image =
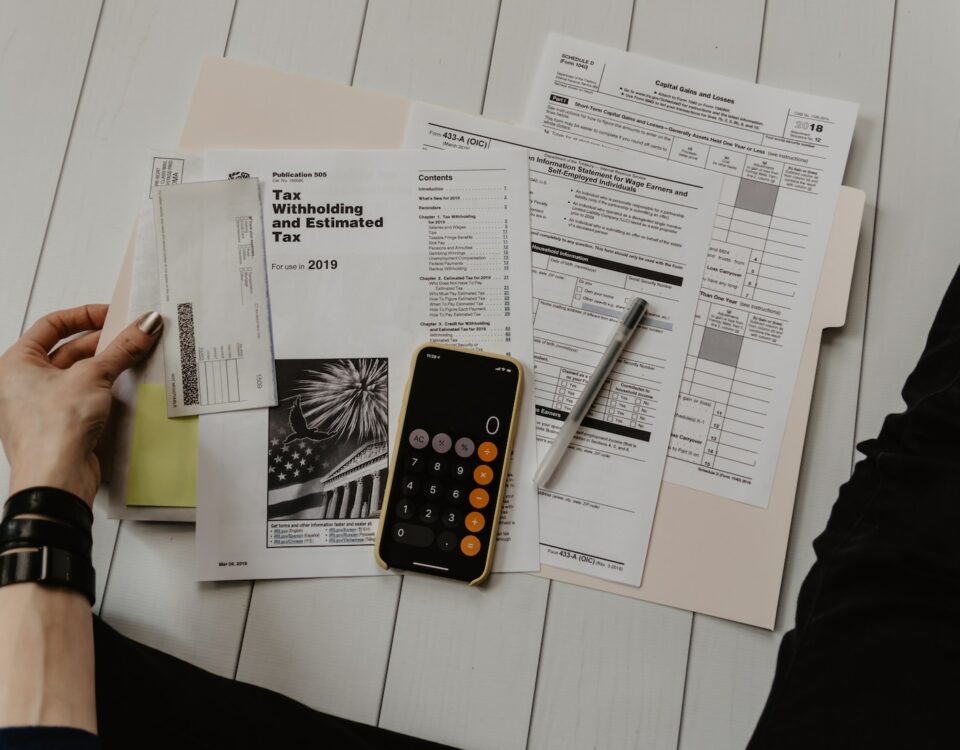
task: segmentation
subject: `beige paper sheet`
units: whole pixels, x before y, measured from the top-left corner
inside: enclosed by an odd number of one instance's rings
[[[770,504],[765,510],[665,483],[662,488],[642,586],[637,589],[547,567],[541,574],[560,580],[772,629],[774,624],[822,328],[843,325],[864,199],[862,191],[843,188],[820,286],[815,314],[806,343]],[[400,147],[410,104],[408,100],[213,57],[204,61],[180,144],[187,151],[216,147],[256,148],[373,148]],[[117,289],[129,284],[129,271]]]

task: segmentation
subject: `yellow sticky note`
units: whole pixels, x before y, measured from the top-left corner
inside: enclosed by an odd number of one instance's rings
[[[196,486],[198,451],[198,417],[167,418],[165,387],[161,384],[141,384],[138,389],[138,397],[135,409],[132,447],[126,491],[126,505],[135,506],[196,507]]]

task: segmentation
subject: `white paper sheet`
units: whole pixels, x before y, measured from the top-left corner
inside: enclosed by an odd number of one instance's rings
[[[162,338],[168,418],[276,405],[276,398],[259,187],[254,179],[227,180],[177,184],[153,187],[154,216],[162,311],[168,334]]]
[[[831,224],[857,114],[855,104],[776,89],[698,71],[558,35],[548,37],[529,99],[526,124],[544,132],[617,150],[640,153],[723,175],[723,184],[669,452],[665,480],[761,507],[767,506]]]
[[[540,493],[541,562],[634,585],[640,585],[679,387],[720,184],[720,177],[626,153],[613,159],[604,151],[482,118],[419,104],[412,109],[405,142],[408,147],[485,149],[491,156],[504,146],[524,146],[529,154],[538,448],[542,456],[599,360],[629,297],[642,296],[651,304],[644,322],[626,349],[547,489]]]
[[[503,151],[494,156],[406,151],[210,152],[206,156],[208,178],[239,172],[261,177],[280,404],[276,409],[201,417],[197,534],[200,579],[379,575],[372,550],[392,442],[414,347],[430,339],[513,355],[533,373],[526,157],[521,151]],[[494,563],[494,571],[539,570],[537,496],[532,480],[536,457],[532,376],[525,391]],[[320,403],[353,401],[358,389],[379,398],[387,390],[387,410],[361,409],[354,415]],[[356,429],[336,430],[337,422],[364,424]]]

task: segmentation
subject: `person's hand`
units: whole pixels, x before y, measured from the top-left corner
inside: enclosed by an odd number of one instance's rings
[[[52,313],[38,321],[0,357],[0,438],[11,467],[10,494],[34,486],[50,486],[71,492],[92,505],[100,480],[100,468],[94,449],[105,425],[110,410],[112,384],[121,373],[144,357],[154,345],[163,326],[159,314],[149,313],[123,330],[105,350],[94,356],[108,309],[106,305],[89,305]],[[84,331],[88,332],[57,347],[61,340]]]

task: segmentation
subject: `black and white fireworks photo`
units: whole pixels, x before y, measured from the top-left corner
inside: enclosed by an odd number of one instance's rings
[[[268,520],[376,518],[379,514],[387,467],[388,399],[388,367],[386,358],[278,360],[276,366],[279,405],[270,409],[268,455]]]

